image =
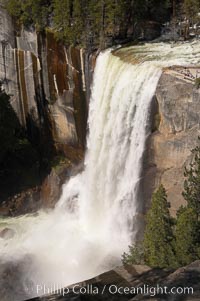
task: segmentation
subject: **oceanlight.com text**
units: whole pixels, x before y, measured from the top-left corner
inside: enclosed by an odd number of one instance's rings
[[[90,284],[83,287],[78,284],[73,286],[64,288],[58,285],[59,284],[54,284],[50,286],[44,285],[36,285],[36,289],[37,295],[48,294],[56,294],[60,295],[65,296],[69,294],[87,294],[96,295],[100,294],[121,295],[140,295],[149,296],[153,297],[157,295],[193,295],[194,291],[192,287],[172,287],[156,285],[156,286],[145,285],[137,287],[129,286],[126,287],[122,286],[118,286],[113,284],[100,286]]]

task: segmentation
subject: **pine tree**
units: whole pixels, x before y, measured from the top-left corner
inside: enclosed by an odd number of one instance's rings
[[[21,1],[11,0],[7,1],[7,0],[1,1],[0,4],[1,2],[3,6],[4,5],[7,10],[8,11],[10,15],[17,17],[15,18],[20,18],[22,10],[21,5]]]
[[[127,35],[128,26],[130,26],[131,16],[137,12],[133,12],[132,1],[130,0],[117,0],[116,3],[116,10],[115,15],[116,13],[117,24],[119,28],[119,36],[122,37],[126,37]]]
[[[184,190],[182,194],[187,203],[187,207],[181,207],[177,213],[177,224],[175,233],[176,241],[176,254],[179,264],[183,265],[187,264],[200,257],[200,146],[195,147],[197,148],[192,149],[193,160],[190,164],[189,168],[185,168],[184,176],[185,176],[184,186]],[[200,142],[200,137],[198,139]]]
[[[200,10],[200,4],[199,0],[184,0],[184,5],[183,3],[184,11],[185,13],[188,18],[192,20],[192,23],[195,19],[197,14]]]
[[[51,12],[51,1],[49,0],[27,0],[21,1],[23,0],[16,1],[18,0],[4,0],[4,4],[9,13],[10,14],[18,19],[18,21],[26,26],[33,25],[31,24],[35,25],[37,30],[42,30],[47,26],[49,13]]]
[[[172,0],[171,7],[172,5],[172,16],[175,17],[176,17],[177,4],[177,0]]]
[[[199,258],[199,238],[198,240],[199,235],[199,224],[196,217],[196,213],[193,208],[186,207],[182,207],[180,211],[178,212],[177,217],[177,223],[175,233],[176,244],[175,245],[176,255],[177,261],[181,266],[186,265]]]
[[[137,264],[135,265],[141,264],[145,264],[144,257],[144,249],[143,242],[138,242],[131,246],[129,246],[129,252],[127,253],[125,252],[122,256],[122,261],[124,265],[129,264]]]
[[[170,0],[162,0],[164,1],[156,0],[146,0],[147,11],[147,15],[152,19],[156,21],[163,22],[167,17],[169,13],[169,9],[171,6]]]
[[[105,1],[103,0],[98,1],[88,0],[88,14],[89,22],[90,34],[94,44],[96,44],[101,43],[101,42],[104,38],[104,29],[105,23],[104,25],[105,7]]]
[[[114,40],[118,37],[124,39],[126,38],[129,28],[137,26],[140,21],[149,20],[158,20],[162,21],[168,13],[169,0],[143,0],[101,0],[97,1],[91,0],[14,0],[0,0],[0,3],[5,4],[10,14],[16,17],[19,22],[28,26],[34,24],[37,30],[41,31],[49,24],[49,20],[53,20],[53,23],[56,37],[68,45],[95,46],[103,49],[107,44],[107,38]],[[196,0],[184,0],[187,1],[198,1]]]
[[[55,28],[57,38],[61,39],[62,40],[67,44],[69,45],[74,43],[73,35],[72,22],[72,0],[62,0],[64,1],[57,0],[53,0],[53,5],[52,3],[53,9],[53,16],[54,30]]]
[[[115,26],[116,16],[116,1],[112,0],[109,0],[105,1],[105,34],[108,35],[113,36],[114,34]]]
[[[184,187],[183,196],[185,200],[186,200],[189,207],[194,209],[194,210],[197,215],[197,219],[199,219],[200,217],[200,146],[198,146],[191,151],[194,156],[194,159],[189,168],[185,168],[184,177],[185,175]]]
[[[37,30],[39,30],[44,29],[47,24],[48,20],[48,16],[50,9],[49,4],[51,3],[47,0],[34,0],[36,1],[30,0],[24,0],[26,1],[21,1],[21,8],[23,12],[20,19],[21,19],[22,23],[26,25],[33,24],[36,26]]]
[[[84,24],[84,14],[85,4],[83,0],[74,0],[73,3],[73,11],[72,15],[73,29],[73,39],[75,44],[79,44],[79,46],[82,42],[83,34],[84,29],[85,31]]]
[[[145,231],[144,240],[144,244],[145,260],[148,265],[155,267],[172,267],[176,265],[174,251],[174,240],[172,228],[173,220],[170,216],[169,208],[170,206],[167,201],[167,197],[165,189],[161,184],[157,191],[153,194],[151,207],[147,215],[147,223]]]

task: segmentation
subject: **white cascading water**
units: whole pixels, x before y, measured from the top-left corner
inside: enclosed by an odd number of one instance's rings
[[[40,211],[37,216],[26,215],[19,218],[0,219],[0,229],[7,227],[15,230],[15,236],[7,240],[0,238],[0,263],[19,263],[20,271],[17,276],[24,290],[24,297],[36,295],[36,286],[45,284],[50,287],[54,284],[65,286],[94,276],[120,263],[122,253],[127,250],[128,246],[133,240],[138,229],[134,219],[139,210],[138,193],[138,186],[141,174],[143,153],[146,139],[149,133],[149,124],[151,100],[162,72],[162,68],[173,65],[183,65],[196,64],[200,62],[200,43],[180,45],[172,48],[170,44],[149,44],[131,47],[116,51],[120,58],[107,51],[99,55],[95,69],[89,116],[89,133],[84,171],[71,179],[64,185],[62,195],[54,210],[48,212]],[[0,289],[4,287],[3,294],[0,290],[0,299],[4,301],[13,300],[11,295],[15,293],[15,300],[22,300],[21,296],[14,288],[16,283],[12,283],[12,292],[5,288],[4,283],[0,279]],[[41,290],[40,294],[46,292]]]

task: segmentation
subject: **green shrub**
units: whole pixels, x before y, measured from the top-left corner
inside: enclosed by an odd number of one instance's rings
[[[138,265],[139,264],[143,264],[145,263],[144,256],[144,246],[142,242],[140,242],[131,246],[129,246],[129,251],[128,253],[124,252],[124,254],[122,256],[122,261],[124,265],[129,264],[134,264]]]

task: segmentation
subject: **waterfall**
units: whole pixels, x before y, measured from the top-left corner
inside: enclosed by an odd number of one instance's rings
[[[14,237],[8,240],[0,239],[0,262],[17,262],[20,268],[20,281],[24,290],[24,296],[36,296],[36,286],[44,284],[51,286],[55,284],[61,286],[68,285],[94,276],[115,266],[120,263],[122,254],[134,240],[137,230],[137,225],[134,220],[140,210],[140,201],[138,197],[142,166],[142,160],[146,139],[149,134],[151,100],[162,72],[163,67],[180,64],[189,64],[199,62],[199,44],[192,46],[188,44],[173,48],[169,45],[159,44],[148,44],[140,47],[135,46],[117,51],[117,56],[108,51],[100,54],[97,60],[95,69],[89,115],[89,132],[85,162],[84,171],[71,179],[64,185],[62,195],[54,210],[48,212],[40,211],[37,216],[27,215],[17,218],[8,218],[0,221],[0,226],[7,226],[15,231]],[[20,296],[17,291],[10,292],[4,290],[4,296],[1,296],[1,300],[6,301],[12,300],[12,292],[15,296]],[[134,57],[134,64],[129,63]],[[0,280],[0,291],[3,285]],[[40,294],[46,292],[41,289]]]
[[[142,65],[133,65],[125,63],[115,56],[109,51],[99,55],[95,71],[89,115],[89,127],[90,131],[87,146],[88,149],[85,161],[85,168],[83,173],[73,178],[65,185],[62,196],[57,205],[57,210],[64,208],[68,208],[77,205],[76,213],[82,229],[92,240],[102,244],[104,248],[113,249],[109,254],[121,254],[134,237],[136,230],[136,224],[133,228],[133,218],[137,213],[137,208],[139,204],[137,203],[138,183],[140,179],[142,158],[145,145],[146,136],[148,135],[148,124],[150,104],[154,92],[161,73],[161,69],[151,66],[146,71],[146,67]]]

